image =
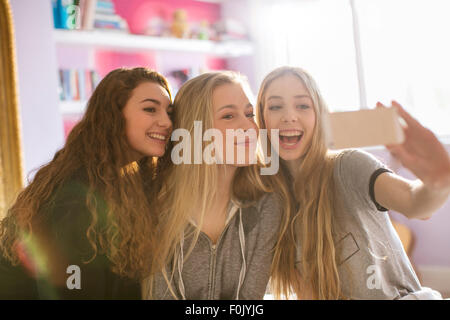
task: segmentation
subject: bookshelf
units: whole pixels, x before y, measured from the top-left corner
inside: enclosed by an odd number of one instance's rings
[[[139,51],[143,50],[160,51],[185,52],[207,54],[220,58],[230,58],[253,55],[253,47],[250,41],[231,41],[217,42],[205,40],[156,37],[130,34],[118,31],[103,31],[97,30],[91,31],[55,29],[54,34],[55,44],[63,46],[78,46],[96,49],[107,49],[119,51]]]
[[[60,100],[60,111],[64,114],[83,114],[86,108],[87,104],[87,100]]]
[[[98,30],[75,30],[53,29],[54,42],[56,46],[74,48],[84,48],[90,51],[103,49],[121,52],[140,52],[144,51],[163,52],[172,52],[198,54],[226,59],[253,55],[253,46],[251,42],[242,40],[217,42],[205,40],[156,37],[141,35],[136,35],[118,31]],[[80,114],[84,113],[86,107],[87,101],[81,100],[60,100],[60,110],[62,114]]]
[[[155,6],[150,6],[143,0],[138,0],[131,6],[124,6],[125,0],[71,0],[79,10],[73,13],[64,0],[52,0],[54,23],[52,34],[53,42],[57,52],[60,83],[58,90],[60,98],[59,109],[63,116],[71,119],[84,113],[90,95],[101,77],[107,73],[108,69],[123,66],[148,65],[165,75],[171,84],[174,94],[184,80],[184,75],[191,77],[203,72],[203,70],[228,68],[228,64],[245,64],[254,53],[253,43],[246,39],[245,33],[238,23],[223,20],[221,25],[208,29],[213,39],[228,39],[220,41],[200,39],[200,24],[204,21],[219,21],[223,18],[220,14],[219,5],[210,5],[198,4],[191,0],[183,0],[182,10],[175,2],[167,3],[162,0],[152,0]],[[169,16],[161,18],[160,12],[154,8],[168,11],[173,18],[176,11],[188,12],[193,18],[190,33],[181,38],[168,36],[178,34],[169,28],[172,22]],[[145,11],[146,23],[135,14],[136,10]],[[69,26],[69,17],[74,19],[74,24]],[[92,75],[85,75],[86,71]],[[96,24],[106,24],[101,26]]]

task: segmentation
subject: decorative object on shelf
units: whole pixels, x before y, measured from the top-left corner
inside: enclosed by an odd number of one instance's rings
[[[248,40],[248,35],[246,29],[242,23],[236,20],[232,19],[223,19],[213,24],[214,29],[217,34],[216,40],[220,41],[237,40]]]
[[[188,34],[189,30],[189,27],[187,21],[187,14],[185,10],[181,9],[178,9],[174,11],[173,16],[173,21],[171,27],[171,35],[178,38],[186,38]]]
[[[210,37],[211,31],[210,26],[208,21],[206,20],[202,20],[194,37],[201,40],[210,40],[211,36]]]
[[[173,84],[176,90],[178,91],[179,88],[191,77],[191,73],[190,69],[183,69],[181,70],[175,70],[170,73],[170,78],[173,79],[174,83]]]
[[[81,16],[81,30],[54,29],[53,33],[55,45],[58,49],[58,55],[64,55],[60,62],[62,68],[59,72],[60,81],[58,88],[58,94],[60,99],[59,108],[64,121],[64,125],[66,136],[84,113],[90,96],[98,80],[98,74],[92,70],[76,69],[75,65],[88,68],[97,68],[103,71],[111,65],[121,64],[126,65],[133,64],[134,57],[138,61],[143,61],[140,55],[146,55],[145,60],[155,64],[155,68],[161,68],[173,87],[174,94],[185,81],[202,73],[209,66],[214,69],[218,69],[227,64],[222,59],[251,55],[254,51],[251,43],[247,41],[215,42],[215,31],[212,27],[213,20],[208,20],[215,15],[206,13],[193,22],[187,20],[192,9],[168,9],[164,6],[144,6],[143,14],[135,14],[123,6],[119,6],[119,2],[115,0],[79,0],[79,4]],[[102,24],[102,20],[108,22],[121,21],[112,18],[121,14],[129,20],[131,30],[138,32],[134,35],[127,32],[108,32],[108,24]],[[120,62],[114,58],[102,59],[112,52],[117,53],[120,58]],[[138,20],[139,27],[134,28],[134,19]],[[73,48],[74,62],[70,62]],[[116,28],[117,24],[111,23],[110,28]],[[178,52],[180,59],[172,62],[172,58],[178,59]],[[162,4],[166,0],[160,0]]]
[[[175,96],[181,86],[187,81],[203,73],[207,72],[211,71],[210,70],[204,67],[189,67],[191,68],[173,70],[166,75],[165,75],[172,87],[172,92]]]
[[[153,16],[155,17],[150,18],[148,22],[146,30],[145,30],[144,34],[149,36],[160,37],[169,36],[170,34],[168,24],[163,18],[158,16]]]

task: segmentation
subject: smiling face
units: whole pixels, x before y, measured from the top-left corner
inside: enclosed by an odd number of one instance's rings
[[[285,74],[271,82],[267,89],[263,103],[264,103],[263,113],[265,125],[269,133],[273,129],[279,129],[279,156],[284,160],[298,160],[304,155],[310,144],[313,136],[316,118],[316,114],[311,96],[303,83],[297,76],[290,74]]]
[[[144,82],[137,86],[133,91],[130,97],[122,111],[126,122],[126,135],[130,148],[130,153],[129,158],[133,161],[138,160],[146,156],[154,156],[159,157],[164,154],[166,145],[172,129],[172,123],[169,115],[171,111],[171,103],[169,95],[165,89],[157,83],[151,82]]]
[[[255,154],[258,130],[257,126],[254,120],[254,112],[253,105],[251,104],[247,95],[240,84],[236,83],[227,83],[214,88],[212,102],[213,106],[214,128],[221,131],[223,138],[223,161],[226,161],[227,150],[234,153],[233,165],[240,166],[238,162],[238,152],[242,155],[245,162],[240,165],[248,165]],[[230,148],[226,147],[226,129],[241,130],[245,133],[249,133],[245,138],[239,139],[235,137],[230,144]],[[254,129],[254,135],[250,134],[249,129]]]

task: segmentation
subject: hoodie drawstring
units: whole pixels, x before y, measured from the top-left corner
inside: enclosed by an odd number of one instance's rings
[[[245,248],[246,244],[245,243],[245,236],[242,219],[242,208],[239,208],[239,239],[242,259],[242,263],[240,272],[238,285],[235,299],[239,301],[239,296],[246,274],[246,269]],[[186,300],[185,292],[185,288],[182,276],[182,272],[184,261],[184,231],[182,237],[180,241],[180,252],[178,261],[177,266],[179,279],[178,282],[178,286],[181,296],[182,300]],[[233,207],[230,212],[233,214],[237,211],[237,207],[233,204]],[[231,214],[227,220],[227,224],[232,217]]]
[[[236,294],[236,300],[239,300],[239,294],[245,278],[246,273],[246,269],[245,248],[245,237],[242,220],[242,210],[240,207],[239,218],[240,221],[239,226],[239,236],[241,251],[243,263],[242,264],[240,273],[238,286]]]

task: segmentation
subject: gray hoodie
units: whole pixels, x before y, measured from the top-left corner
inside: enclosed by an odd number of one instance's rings
[[[186,236],[180,245],[182,254],[179,255],[175,273],[171,281],[171,287],[176,295],[176,299],[214,299],[263,299],[269,281],[273,252],[277,239],[281,217],[280,204],[275,195],[270,193],[261,197],[257,202],[240,207],[230,201],[226,225],[215,246],[205,233],[201,232],[194,248],[187,258],[185,256],[190,246],[193,237],[191,232],[196,228],[192,225],[185,231]],[[158,273],[155,278],[153,286],[153,299],[175,299],[170,291],[162,273]],[[149,298],[148,289],[148,284],[143,284],[143,299]],[[172,264],[166,267],[168,277],[171,277]]]

